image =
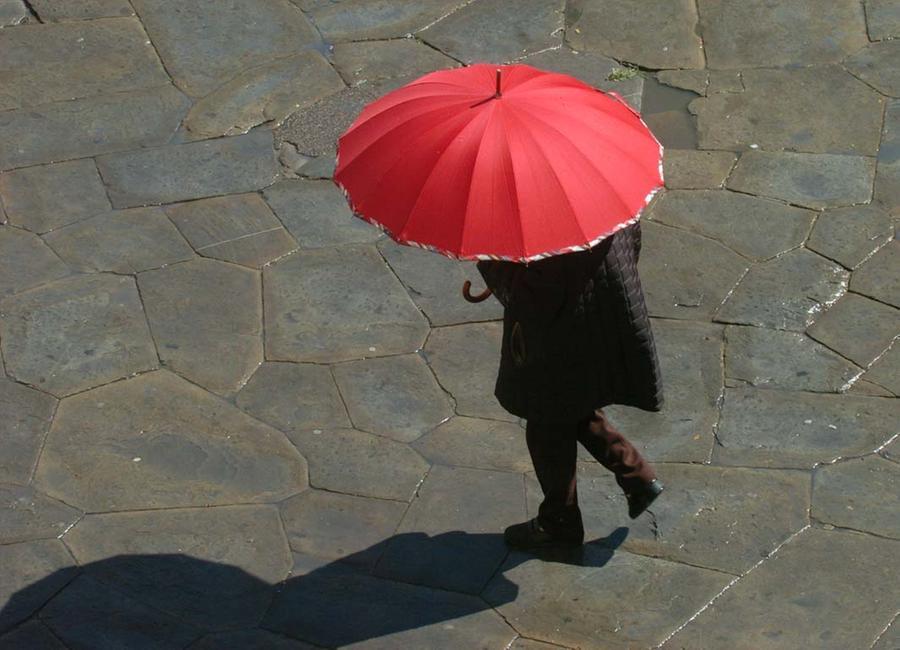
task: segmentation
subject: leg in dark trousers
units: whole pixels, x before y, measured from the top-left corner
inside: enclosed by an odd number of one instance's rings
[[[634,446],[618,431],[610,424],[601,409],[597,409],[590,417],[580,423],[577,429],[577,439],[596,460],[615,475],[616,481],[626,494],[651,482],[656,478],[655,471]]]
[[[577,500],[576,477],[577,442],[577,423],[561,423],[532,420],[528,419],[526,429],[526,440],[536,474],[545,497],[539,508],[538,521],[543,529],[552,534],[583,534],[581,515]]]

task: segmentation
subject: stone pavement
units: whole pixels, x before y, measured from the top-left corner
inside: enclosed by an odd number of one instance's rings
[[[838,0],[814,4],[784,0],[229,0],[0,0],[0,538],[0,648],[515,648],[900,649],[900,342],[900,242],[900,1]],[[644,280],[666,379],[667,407],[657,415],[616,407],[610,414],[656,463],[669,489],[650,513],[631,523],[611,477],[586,456],[579,467],[589,543],[582,551],[537,556],[506,552],[499,532],[534,512],[540,497],[520,427],[491,397],[500,335],[498,304],[465,304],[457,292],[474,267],[395,244],[352,216],[331,180],[335,138],[366,102],[427,71],[479,61],[521,61],[577,75],[638,105],[667,146],[667,187],[645,216]]]

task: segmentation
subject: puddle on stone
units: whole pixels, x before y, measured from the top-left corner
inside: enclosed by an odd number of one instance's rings
[[[644,79],[641,116],[664,147],[675,149],[697,149],[698,144],[696,124],[696,119],[688,110],[688,103],[700,96],[693,92],[664,85],[651,76]]]

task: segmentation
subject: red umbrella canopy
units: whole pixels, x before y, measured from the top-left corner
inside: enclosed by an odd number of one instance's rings
[[[386,230],[398,242],[427,248],[458,259],[503,259],[523,262],[590,247],[635,220],[662,183],[662,148],[636,112],[614,93],[604,93],[570,76],[542,71],[528,65],[478,65],[430,73],[367,105],[339,141],[335,182],[343,189],[356,215]]]

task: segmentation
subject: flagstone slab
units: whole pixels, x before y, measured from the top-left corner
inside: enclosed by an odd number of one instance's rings
[[[345,86],[340,77],[320,52],[312,50],[303,52],[247,70],[195,103],[185,120],[184,125],[195,139],[244,133],[253,127],[266,122],[278,124],[295,111],[329,94],[342,90]]]
[[[689,0],[652,0],[621,2],[613,0],[578,0],[568,3],[566,10],[566,42],[575,50],[596,52],[648,68],[704,68],[703,45],[696,31],[698,19],[696,4]]]
[[[4,579],[0,584],[0,602],[3,606],[0,610],[0,633],[7,631],[20,622],[25,620],[42,607],[64,586],[74,578],[78,571],[74,566],[74,560],[61,542],[55,539],[0,545],[0,566],[4,566]]]
[[[813,483],[813,497],[811,515],[816,520],[844,528],[850,528],[900,540],[900,521],[895,515],[900,507],[900,465],[884,459],[876,454],[859,459],[852,459],[842,462],[817,468]]]
[[[418,487],[429,468],[429,464],[417,453],[405,444],[377,435],[349,429],[316,429],[311,431],[287,432],[291,440],[308,461],[311,487],[352,495],[406,501],[412,499]]]
[[[369,41],[335,44],[333,52],[334,65],[346,82],[352,86],[382,78],[411,75],[420,76],[432,71],[459,66],[458,62],[436,50],[414,39],[401,39],[399,40]]]
[[[806,243],[807,247],[851,269],[856,268],[877,249],[892,239],[894,232],[893,225],[889,214],[877,205],[865,205],[824,211],[818,217],[809,239]]]
[[[68,276],[72,272],[47,245],[36,235],[8,226],[0,226],[0,298]]]
[[[896,423],[900,417],[900,404],[889,398],[776,391],[763,389],[743,388],[726,390],[721,420],[717,432],[717,443],[713,453],[713,462],[722,465],[750,465],[758,467],[809,468],[816,463],[871,452],[896,432]]]
[[[727,344],[725,358],[726,377],[730,385],[738,386],[744,384],[755,387],[816,392],[842,392],[861,374],[862,370],[839,355],[801,333],[753,327],[728,326],[725,331]]]
[[[108,212],[53,231],[44,236],[44,241],[73,269],[83,272],[110,271],[122,274],[131,274],[194,258],[193,251],[162,211],[156,208],[135,208],[126,210]]]
[[[719,307],[746,272],[751,263],[720,243],[690,232],[657,224],[652,221],[643,221],[642,263],[639,267],[649,312],[652,316],[696,320],[711,319]]]
[[[900,100],[893,100],[888,103],[884,119],[884,126],[881,144],[877,158],[877,169],[875,181],[874,199],[890,211],[900,204]]]
[[[93,160],[76,160],[44,166],[38,166],[0,173],[0,193],[3,197],[5,209],[11,223],[36,233],[43,233],[73,222],[108,211],[111,207]]]
[[[762,149],[776,151],[785,150],[818,153],[873,155],[878,151],[884,98],[836,64],[794,68],[744,70],[741,76],[745,91],[736,93],[716,93],[693,101],[689,108],[697,117],[700,149],[746,150],[753,143]],[[847,115],[854,115],[852,120],[846,119]]]
[[[875,159],[857,156],[784,152],[750,151],[743,153],[727,183],[727,188],[751,194],[766,196],[809,208],[839,207],[868,202],[871,198],[875,171]]]
[[[0,377],[0,483],[15,484],[25,484],[29,480],[57,405],[57,400],[51,396],[18,383],[4,377]]]
[[[300,251],[269,266],[264,269],[266,340],[266,357],[270,360],[333,362],[358,358],[412,352],[421,347],[428,332],[427,323],[376,251],[369,247],[348,247]]]
[[[160,371],[129,379],[70,398],[60,405],[38,466],[34,484],[45,493],[90,512],[217,505],[274,501],[296,494],[307,486],[306,462],[284,436],[196,386],[168,372]]]
[[[577,556],[567,561],[554,562],[515,552],[511,554],[483,595],[520,634],[569,647],[649,647],[658,643],[706,603],[730,581],[729,576],[713,571],[589,545]],[[634,585],[653,584],[653,589],[636,589]]]
[[[462,298],[461,289],[466,279],[473,282],[472,294],[476,294],[485,288],[483,281],[473,262],[462,262],[415,247],[399,245],[391,239],[385,237],[378,247],[385,259],[407,289],[412,299],[428,318],[431,325],[438,326],[501,319],[503,315],[502,305],[495,300],[477,304],[470,303]]]
[[[844,63],[849,71],[884,94],[893,97],[900,97],[900,70],[898,70],[897,62],[900,57],[900,41],[894,40],[887,40],[871,44],[849,57]]]
[[[276,506],[257,505],[88,515],[65,536],[68,546],[89,575],[128,597],[181,620],[206,629],[232,628],[256,624],[262,617],[271,599],[271,586],[287,576],[293,562]],[[241,579],[227,579],[226,572],[245,572]]]
[[[316,650],[315,646],[292,639],[260,629],[252,629],[233,632],[224,632],[211,634],[189,646],[190,650],[220,650],[224,648],[239,648],[243,650]]]
[[[455,11],[460,5],[459,0],[420,0],[414,3],[385,4],[382,0],[358,0],[349,5],[344,3],[335,3],[330,0],[292,0],[300,9],[310,17],[327,41],[335,43],[346,41],[360,41],[403,37],[413,33]]]
[[[713,0],[701,0],[698,6],[707,62],[711,69],[735,68],[774,67],[836,62],[867,44],[865,15],[861,4],[852,0],[836,0],[821,7],[821,11],[811,14],[800,3],[771,3],[766,0],[748,0],[738,3],[724,3]]]
[[[97,159],[98,167],[107,185],[110,198],[116,208],[173,202],[224,194],[237,194],[263,188],[274,182],[278,171],[270,132],[261,130],[239,136],[103,156]]]
[[[103,274],[76,276],[55,282],[9,298],[0,303],[0,334],[7,371],[13,378],[59,396],[65,396],[157,367],[158,360],[133,278]]]
[[[900,8],[895,0],[865,0],[865,9],[869,36],[874,41],[900,37]]]
[[[900,312],[894,308],[850,292],[816,319],[815,323],[808,330],[808,334],[812,337],[863,367],[867,367],[890,346],[892,341],[899,334],[897,324],[900,319]]]
[[[103,95],[13,110],[0,114],[0,142],[15,142],[17,146],[0,148],[0,169],[8,169],[143,147],[165,144],[176,130],[189,105],[188,99],[171,85],[156,88],[112,95]]]
[[[287,118],[279,129],[275,131],[277,144],[287,141],[296,145],[299,152],[306,156],[317,156],[333,153],[338,139],[358,116],[364,107],[379,96],[370,82],[329,95]]]
[[[54,539],[62,536],[65,531],[80,518],[81,513],[65,504],[45,496],[30,487],[0,485],[0,544],[8,544],[43,539]]]
[[[208,94],[244,70],[305,50],[319,43],[320,39],[315,29],[300,11],[286,0],[274,0],[264,3],[234,3],[224,12],[215,0],[196,0],[186,5],[178,0],[135,0],[133,4],[169,72],[179,87],[191,96],[200,97]]]
[[[494,391],[499,365],[502,336],[502,323],[479,323],[433,329],[424,348],[424,353],[441,386],[452,395],[456,404],[455,412],[460,415],[516,422],[518,418],[507,413],[499,404],[494,396]]]
[[[16,628],[10,633],[0,637],[0,650],[20,650],[24,648],[30,648],[44,650],[68,650],[51,632],[48,628],[39,621],[35,619]]]
[[[685,90],[689,90],[699,95],[706,95],[709,82],[709,71],[705,70],[661,70],[656,73],[656,77],[659,82],[665,85]],[[666,155],[670,152],[666,150]]]
[[[438,466],[433,467],[398,528],[399,535],[392,539],[375,569],[376,575],[401,581],[475,594],[479,594],[508,553],[500,532],[504,526],[523,521],[526,517],[522,478],[520,474]],[[478,502],[477,510],[470,506]]]
[[[664,155],[664,171],[666,187],[672,189],[715,189],[720,188],[724,185],[725,180],[735,163],[736,156],[733,152],[719,151],[702,151],[667,149]]]
[[[754,266],[741,281],[718,311],[716,319],[721,322],[800,331],[805,330],[812,322],[818,313],[836,301],[846,290],[849,273],[841,267],[826,259],[805,249],[796,249],[776,258]]]
[[[814,212],[757,197],[724,191],[705,190],[699,191],[674,190],[665,193],[654,205],[651,214],[653,220],[695,232],[720,242],[742,255],[759,260],[767,259],[798,246],[805,240],[816,216]]]
[[[92,20],[97,18],[134,16],[134,12],[128,0],[29,0],[29,3],[44,23],[53,22],[60,22],[74,20]]]
[[[898,542],[850,532],[827,531],[810,528],[786,544],[773,557],[735,584],[662,647],[668,650],[703,647],[784,649],[802,647],[815,647],[824,650],[869,647],[896,611],[896,585],[900,575],[896,559]]]
[[[350,362],[334,366],[334,376],[355,428],[382,435],[403,442],[411,442],[450,418],[453,414],[448,398],[435,380],[425,361],[418,354],[385,357]]]
[[[32,15],[22,0],[0,0],[0,28],[19,25],[27,21]]]
[[[515,472],[525,472],[530,470],[532,465],[525,441],[525,433],[522,427],[515,423],[464,417],[455,417],[427,434],[411,445],[433,464]]]
[[[856,270],[851,278],[850,287],[853,291],[900,308],[900,241],[895,240],[882,248]]]
[[[370,243],[382,238],[382,231],[354,216],[343,193],[329,180],[291,180],[279,181],[264,191],[265,198],[286,228],[296,240],[301,248],[305,249],[356,243]]]
[[[889,392],[895,395],[900,395],[900,345],[896,340],[891,348],[875,361],[869,369],[863,376],[863,379],[874,383],[879,386],[883,387]]]

